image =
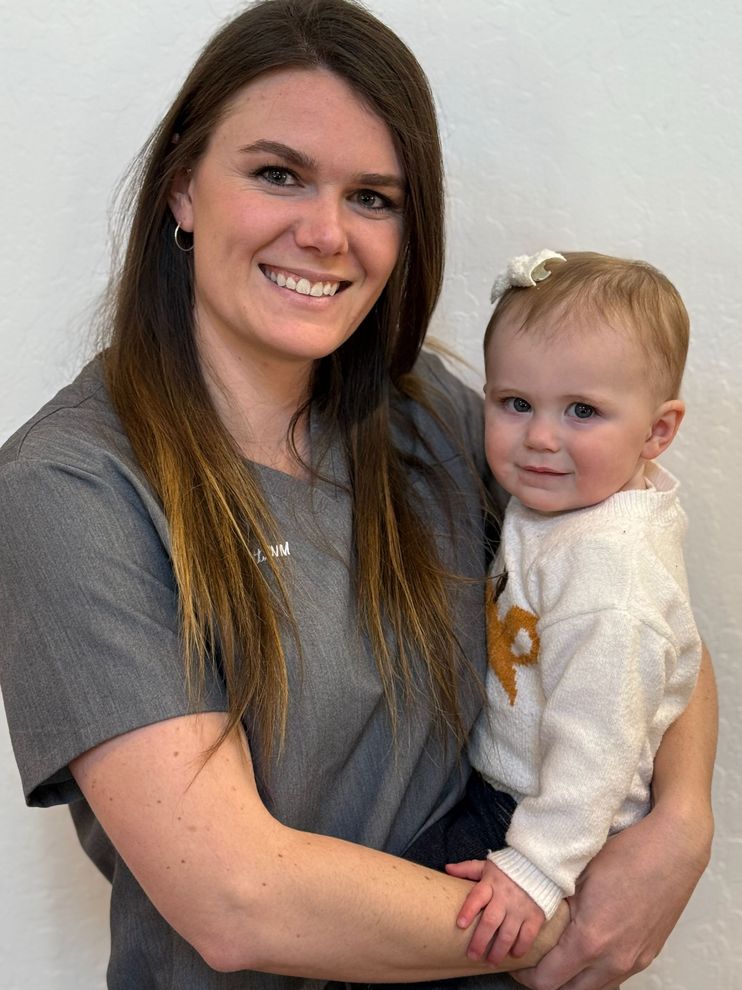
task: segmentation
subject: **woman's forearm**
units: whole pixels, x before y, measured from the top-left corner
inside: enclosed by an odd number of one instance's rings
[[[462,933],[454,923],[469,884],[388,855],[324,836],[287,832],[284,857],[295,864],[288,883],[276,886],[273,906],[281,922],[267,927],[263,937],[264,958],[250,958],[253,968],[286,974],[370,982],[403,982],[489,972],[494,968],[466,959],[466,949],[475,926]],[[566,923],[566,909],[543,932],[532,951],[520,961],[508,961],[501,969],[534,964],[555,942]],[[225,968],[243,969],[244,958],[238,951]]]
[[[220,735],[224,716],[217,713],[172,719],[112,739],[75,760],[71,767],[90,805],[129,868],[163,917],[217,970],[257,970],[288,975],[366,982],[403,982],[493,971],[465,957],[471,932],[457,929],[455,920],[469,883],[340,839],[288,829],[269,814],[257,793],[244,735],[234,732],[203,767],[202,755]],[[536,958],[550,947],[563,927],[564,919],[554,919],[535,950]],[[532,951],[519,965],[534,961]]]
[[[699,843],[706,850],[703,854],[708,859],[713,831],[713,819],[711,805],[711,787],[718,732],[718,705],[715,679],[709,654],[704,645],[698,680],[687,708],[666,732],[655,758],[652,789],[655,808],[684,820],[696,823]]]

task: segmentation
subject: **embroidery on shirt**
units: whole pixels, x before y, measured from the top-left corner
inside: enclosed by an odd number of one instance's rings
[[[272,557],[284,557],[291,556],[289,542],[285,541],[284,543],[270,546],[269,550]],[[252,554],[258,564],[265,562],[268,559],[260,548],[252,553]]]
[[[535,664],[538,659],[540,640],[536,629],[538,617],[518,606],[511,606],[502,620],[499,615],[496,602],[488,599],[487,604],[487,632],[488,662],[506,692],[511,706],[514,706],[517,695],[516,667],[520,665],[526,666]]]

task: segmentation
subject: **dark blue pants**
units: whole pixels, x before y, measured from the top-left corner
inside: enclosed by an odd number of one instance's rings
[[[506,794],[495,790],[486,783],[477,772],[472,772],[464,795],[451,810],[417,838],[404,853],[404,857],[414,862],[442,871],[447,863],[471,859],[484,859],[490,850],[502,848],[505,844],[505,837],[515,806],[515,800]]]

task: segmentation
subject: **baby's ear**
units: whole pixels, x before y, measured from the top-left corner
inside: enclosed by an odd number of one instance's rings
[[[654,459],[667,449],[675,437],[685,414],[685,403],[679,399],[672,399],[661,404],[655,412],[650,433],[642,449],[642,457],[647,460]]]

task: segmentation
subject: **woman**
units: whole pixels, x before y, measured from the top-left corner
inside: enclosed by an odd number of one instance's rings
[[[417,357],[440,286],[443,254],[440,148],[430,93],[417,62],[389,30],[348,0],[267,0],[235,19],[207,46],[143,155],[126,257],[111,299],[109,348],[4,447],[0,464],[0,519],[5,640],[2,687],[28,801],[39,805],[69,801],[82,843],[112,882],[110,987],[279,987],[290,977],[396,983],[488,972],[465,955],[467,936],[452,925],[466,883],[396,859],[418,833],[452,807],[464,789],[468,766],[459,751],[482,701],[477,678],[483,672],[484,479],[479,402],[431,357]],[[680,912],[708,856],[712,694],[708,664],[693,703],[659,750],[654,813],[608,846],[590,868],[561,941],[523,981],[534,987],[607,988],[650,961]]]

